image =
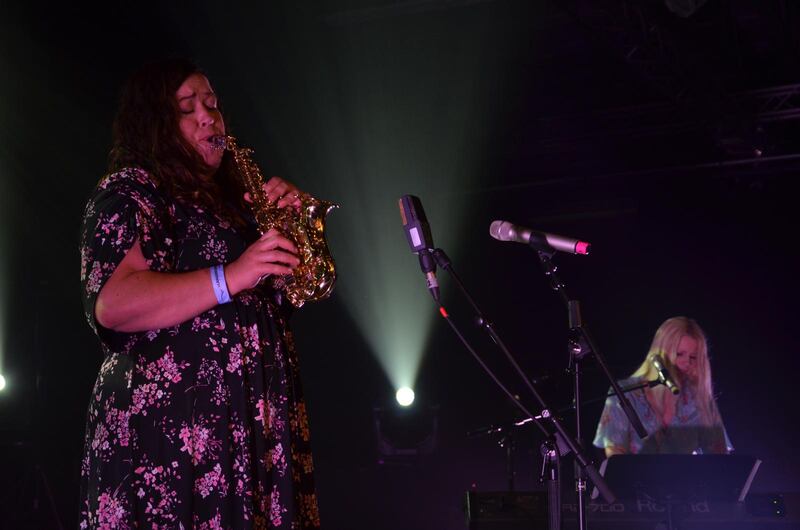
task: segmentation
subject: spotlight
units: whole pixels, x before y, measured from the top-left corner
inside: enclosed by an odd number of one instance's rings
[[[396,391],[396,399],[399,404],[404,407],[408,407],[413,403],[415,395],[412,389],[408,387],[403,387]]]
[[[402,460],[432,453],[438,444],[438,407],[425,407],[419,406],[412,408],[394,406],[387,408],[374,407],[373,412],[374,426],[377,439],[379,464],[398,463]]]
[[[3,375],[1,373],[0,375],[0,391],[2,391],[5,389],[6,385],[6,381]]]

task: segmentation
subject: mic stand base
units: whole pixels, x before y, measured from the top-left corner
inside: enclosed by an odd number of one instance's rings
[[[541,444],[542,466],[539,478],[540,482],[546,482],[548,505],[548,530],[561,530],[561,511],[562,507],[561,502],[559,472],[560,474],[560,464],[559,451],[555,442],[551,440],[546,440]]]

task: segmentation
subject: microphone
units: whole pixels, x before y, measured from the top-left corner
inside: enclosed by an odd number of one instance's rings
[[[528,244],[537,250],[544,251],[552,250],[574,254],[588,255],[591,247],[590,243],[573,238],[537,231],[524,227],[513,224],[507,221],[496,220],[491,223],[489,232],[492,237],[501,241],[510,241]]]
[[[660,383],[664,384],[673,395],[679,395],[680,390],[669,371],[663,364],[660,356],[654,356],[651,361],[658,374],[658,379]]]
[[[421,268],[426,277],[427,286],[433,297],[437,302],[439,299],[439,288],[436,276],[436,264],[432,254],[433,242],[428,221],[419,198],[412,195],[404,195],[398,201],[403,227],[412,252],[418,255]]]

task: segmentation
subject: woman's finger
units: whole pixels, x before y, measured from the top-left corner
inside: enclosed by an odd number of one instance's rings
[[[285,194],[287,187],[287,183],[282,179],[278,177],[272,177],[264,185],[264,190],[271,203],[281,198]]]
[[[272,177],[268,182],[264,184],[264,190],[267,195],[270,202],[277,202],[277,207],[284,207],[288,205],[300,206],[298,188],[291,183],[278,177]]]
[[[259,254],[259,260],[263,263],[270,264],[268,263],[284,264],[294,268],[300,264],[299,258],[294,254],[285,251],[274,249]]]
[[[269,275],[289,275],[293,273],[293,268],[277,263],[270,263],[264,264],[261,268],[261,273],[260,277],[262,278]]]
[[[280,248],[295,254],[299,253],[296,247],[289,239],[279,235],[263,238],[254,244],[259,251],[274,250],[272,249]]]
[[[281,236],[280,232],[276,229],[272,228],[262,235],[259,239],[261,241],[276,237],[277,236]]]
[[[276,176],[272,176],[263,186],[264,191],[269,194],[274,188],[280,184],[283,180]]]

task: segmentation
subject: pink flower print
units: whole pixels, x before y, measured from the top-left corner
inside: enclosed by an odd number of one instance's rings
[[[91,218],[95,216],[96,208],[95,202],[94,201],[90,201],[87,205],[85,211],[84,217],[87,218]],[[105,186],[101,185],[97,186],[105,190]]]
[[[233,468],[233,474],[235,481],[235,489],[236,495],[240,496],[245,494],[249,495],[248,489],[251,481],[250,468],[251,459],[250,452],[244,441],[249,439],[248,429],[244,425],[239,419],[237,415],[234,415],[231,422],[228,427],[232,450],[234,451]]]
[[[226,369],[229,373],[236,373],[241,376],[241,367],[243,363],[243,349],[242,344],[239,343],[230,349],[228,357],[228,361]]]
[[[287,512],[286,508],[281,506],[280,501],[280,495],[276,485],[274,485],[271,496],[270,515],[270,521],[273,527],[279,527],[282,523],[282,514]]]
[[[193,319],[191,331],[195,332],[206,329],[209,329],[211,326],[210,318],[206,317],[198,316]]]
[[[258,414],[254,420],[261,422],[265,435],[268,433],[268,426],[270,423],[270,417],[271,407],[267,404],[263,398],[258,400],[256,404],[256,409],[258,410]]]
[[[183,441],[184,445],[179,450],[188,453],[192,458],[193,465],[201,464],[205,461],[206,457],[210,456],[221,448],[221,441],[214,439],[212,433],[211,429],[196,423],[190,428],[185,422],[179,433],[179,438]]]
[[[83,456],[81,460],[81,468],[80,477],[87,477],[90,472],[90,455],[88,451],[85,451]]]
[[[109,434],[107,429],[103,423],[98,423],[94,433],[94,435],[91,446],[94,451],[101,452],[105,452],[109,449],[108,434]]]
[[[121,530],[130,528],[127,522],[128,511],[125,506],[122,499],[118,499],[108,492],[104,492],[98,498],[98,507],[96,515],[97,526],[98,530]]]
[[[206,260],[211,260],[213,259],[220,262],[224,261],[227,253],[227,246],[225,241],[212,239],[208,239],[205,243],[201,253]]]
[[[153,520],[153,528],[174,528],[174,525],[165,523],[174,523],[176,516],[175,506],[180,503],[174,484],[181,478],[174,468],[160,466],[149,467],[145,464],[136,468],[134,473],[139,476],[133,484],[138,487],[137,496],[147,499],[144,512],[156,516]],[[157,526],[156,520],[163,522],[164,526]]]
[[[90,247],[82,247],[81,250],[80,278],[82,279],[86,277],[89,262],[91,261],[91,256],[92,252]]]
[[[248,491],[253,477],[248,472],[250,465],[250,457],[248,451],[235,456],[233,464],[234,470],[234,477],[236,481],[235,492],[237,496],[250,495],[250,491]]]
[[[99,373],[99,377],[104,378],[108,377],[108,375],[112,373],[118,362],[119,355],[115,353],[110,356],[106,358],[100,368]]]
[[[281,433],[285,427],[285,420],[281,418],[272,400],[266,401],[260,398],[256,405],[256,407],[258,414],[255,419],[261,422],[264,427],[263,431],[265,436],[274,431]]]
[[[241,337],[244,344],[245,349],[249,351],[258,352],[260,351],[259,336],[257,325],[255,324],[249,327],[236,326],[237,331]]]
[[[115,213],[106,219],[103,215],[98,216],[98,221],[95,234],[100,239],[102,243],[105,243],[106,237],[113,232],[120,232],[123,225],[118,225],[116,224],[119,219],[119,213]],[[112,242],[116,240],[113,238]],[[119,236],[115,239],[118,240]]]
[[[126,383],[126,388],[130,389],[132,387],[133,375],[133,369],[130,369],[125,372],[124,376]]]
[[[157,386],[155,383],[149,383],[135,387],[131,398],[132,402],[130,410],[130,414],[140,414],[146,417],[147,413],[147,408],[156,404],[157,396],[156,398]]]
[[[198,386],[208,386],[211,390],[211,401],[217,405],[229,402],[230,393],[229,389],[224,380],[224,376],[223,371],[216,360],[203,359],[197,373]]]
[[[103,275],[103,267],[101,263],[97,261],[94,261],[86,284],[86,289],[87,293],[93,294],[99,292],[102,285]]]
[[[246,440],[248,436],[246,431],[243,425],[239,422],[233,422],[229,424],[229,429],[234,442],[234,445],[239,446]]]
[[[216,515],[211,519],[205,522],[200,522],[198,516],[195,515],[194,520],[194,530],[224,530],[222,526],[219,510]]]
[[[218,492],[220,497],[224,497],[227,493],[228,484],[222,471],[220,464],[216,464],[212,470],[196,480],[194,486],[195,492],[199,493],[204,499],[216,489]]]
[[[106,412],[106,423],[108,424],[110,431],[116,435],[116,440],[119,445],[125,447],[129,445],[130,437],[130,410],[122,410],[111,407],[107,407]]]
[[[282,444],[279,443],[268,451],[263,460],[267,471],[269,471],[274,467],[280,476],[284,476],[287,469],[287,464]]]
[[[172,397],[172,393],[166,390],[170,385],[182,381],[181,371],[188,367],[189,363],[185,361],[179,363],[175,362],[173,353],[168,347],[163,356],[155,361],[148,363],[143,367],[137,365],[137,371],[143,375],[150,382],[140,385],[133,390],[131,413],[136,414],[140,413],[146,416],[148,407],[158,407],[167,405]]]
[[[92,407],[93,416],[97,418],[95,424],[95,428],[90,446],[95,452],[95,454],[104,459],[114,451],[113,445],[128,446],[130,439],[130,431],[129,424],[130,412],[126,410],[121,410],[113,407],[114,399],[113,393],[112,396],[106,399],[103,404],[103,416],[101,421],[99,417],[101,413]]]
[[[100,240],[101,245],[109,244],[113,248],[121,250],[127,239],[129,242],[130,238],[125,238],[125,233],[127,230],[127,225],[125,221],[120,221],[120,213],[115,213],[106,219],[104,216],[98,216],[98,221],[96,226],[95,237]]]
[[[281,434],[284,431],[286,422],[284,418],[279,413],[274,403],[271,399],[268,404],[269,406],[269,421],[268,428],[271,433],[273,431]],[[285,396],[279,396],[278,399],[281,403],[285,403],[286,399]]]
[[[181,381],[181,370],[189,366],[189,363],[184,361],[178,365],[174,360],[174,353],[168,348],[161,358],[156,361],[156,365],[162,377],[168,382],[177,383]]]

